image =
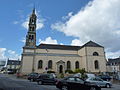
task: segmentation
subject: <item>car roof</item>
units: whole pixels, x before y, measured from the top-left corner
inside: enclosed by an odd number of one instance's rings
[[[68,76],[64,77],[64,79],[69,78],[78,78],[82,79],[80,77],[74,76]]]
[[[45,73],[47,74],[38,74],[43,76],[46,75],[53,75],[51,74]]]

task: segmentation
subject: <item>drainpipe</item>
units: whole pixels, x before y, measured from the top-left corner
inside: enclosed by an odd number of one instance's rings
[[[85,47],[86,59],[86,66],[87,72],[89,72],[88,69],[88,63],[87,52],[87,48]]]
[[[34,48],[33,60],[32,71],[33,72],[35,72],[35,60],[36,48]]]

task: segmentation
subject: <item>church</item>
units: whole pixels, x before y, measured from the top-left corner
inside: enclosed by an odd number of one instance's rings
[[[70,70],[74,71],[76,69],[84,69],[88,72],[94,72],[92,73],[102,72],[106,72],[106,59],[104,49],[104,47],[92,41],[87,42],[87,43],[82,46],[76,46],[64,45],[46,44],[41,44],[37,46],[36,43],[36,23],[37,17],[35,11],[35,9],[33,9],[32,13],[29,18],[29,22],[28,27],[29,25],[28,31],[26,36],[26,40],[25,45],[23,48],[23,51],[21,57],[21,65],[20,72],[23,74],[27,74],[32,72],[43,73],[47,71],[53,71],[59,74],[60,73],[65,73],[65,70]]]

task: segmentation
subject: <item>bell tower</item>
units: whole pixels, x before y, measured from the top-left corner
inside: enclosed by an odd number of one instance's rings
[[[25,47],[35,47],[36,45],[36,21],[37,17],[35,13],[35,8],[34,8],[31,15],[30,14],[29,22],[28,27],[29,25],[28,31],[26,36],[26,40]]]

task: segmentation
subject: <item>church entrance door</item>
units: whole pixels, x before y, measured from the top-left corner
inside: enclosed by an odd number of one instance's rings
[[[61,64],[59,68],[59,73],[63,73],[63,66]]]
[[[57,62],[57,73],[65,73],[65,62],[62,60],[61,60]]]

